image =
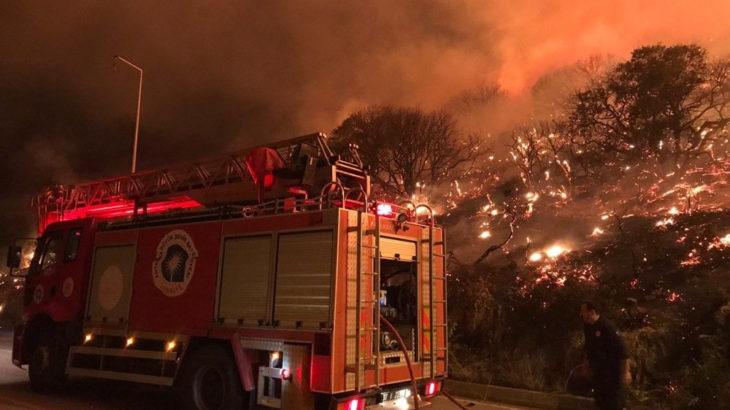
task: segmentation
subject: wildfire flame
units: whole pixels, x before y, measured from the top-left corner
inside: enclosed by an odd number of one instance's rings
[[[560,245],[553,245],[552,247],[548,248],[545,252],[546,256],[547,256],[552,259],[554,259],[558,258],[562,254],[570,252],[570,249],[568,249]]]
[[[722,249],[726,247],[730,246],[730,233],[720,238],[715,238],[711,241],[707,247],[708,251],[712,249]]]
[[[603,234],[604,234],[604,230],[598,227],[595,227],[593,230],[593,231],[590,236],[595,237],[599,236]]]

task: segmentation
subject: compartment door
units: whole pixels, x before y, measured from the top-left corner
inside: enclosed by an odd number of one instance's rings
[[[380,248],[381,258],[385,259],[407,261],[416,261],[416,242],[412,241],[385,237],[380,237]]]
[[[333,243],[333,231],[323,231],[279,234],[278,243],[274,317],[281,327],[292,327],[317,329],[321,326],[331,326],[331,286],[333,279],[334,262]]]
[[[270,267],[273,239],[271,235],[258,236],[225,238],[224,247],[218,319],[224,323],[242,326],[258,326],[259,322],[268,325],[270,321],[269,304],[270,284],[272,276]]]
[[[124,324],[128,321],[130,301],[132,290],[132,279],[136,253],[135,244],[126,244],[97,247],[95,251],[87,315],[87,320],[95,323]]]

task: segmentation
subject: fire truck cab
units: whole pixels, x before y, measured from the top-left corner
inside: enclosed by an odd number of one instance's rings
[[[353,146],[347,160],[330,152],[324,134],[314,134],[207,160],[88,183],[47,188],[35,199],[41,234],[26,278],[24,323],[15,329],[12,358],[16,366],[28,365],[31,388],[39,392],[59,391],[68,375],[153,384],[178,389],[185,409],[275,408],[288,409],[360,409],[436,395],[447,373],[445,236],[427,205],[378,203],[370,198],[370,179]]]

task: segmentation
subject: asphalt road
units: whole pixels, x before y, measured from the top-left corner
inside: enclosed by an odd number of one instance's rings
[[[11,361],[12,337],[11,333],[4,329],[0,329],[0,409],[5,410],[27,409],[38,410],[68,410],[93,409],[114,410],[121,409],[158,410],[177,409],[174,393],[168,389],[153,386],[114,381],[80,378],[70,380],[62,395],[39,395],[30,390],[27,380],[27,371],[14,366]],[[527,408],[491,403],[484,403],[465,400],[459,401],[470,410],[523,410]],[[438,397],[433,400],[429,409],[458,410],[457,406],[444,397]]]

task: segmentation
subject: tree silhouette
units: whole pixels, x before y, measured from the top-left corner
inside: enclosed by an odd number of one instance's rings
[[[695,45],[683,45],[671,46],[655,45],[635,49],[629,61],[619,64],[603,78],[576,95],[569,122],[577,144],[583,146],[587,158],[600,158],[602,162],[643,160],[654,157],[662,167],[676,171],[677,176],[682,176],[695,161],[703,156],[710,161],[714,160],[713,150],[724,144],[730,112],[730,61],[708,62],[705,49]]]
[[[359,152],[364,162],[370,166],[373,182],[388,195],[396,196],[409,196],[416,193],[418,187],[424,184],[435,185],[445,181],[448,176],[461,166],[474,158],[478,149],[475,138],[471,137],[464,138],[457,129],[455,120],[447,112],[425,112],[419,109],[390,106],[375,106],[352,114],[333,132],[336,146],[342,147],[352,143],[359,146]]]

